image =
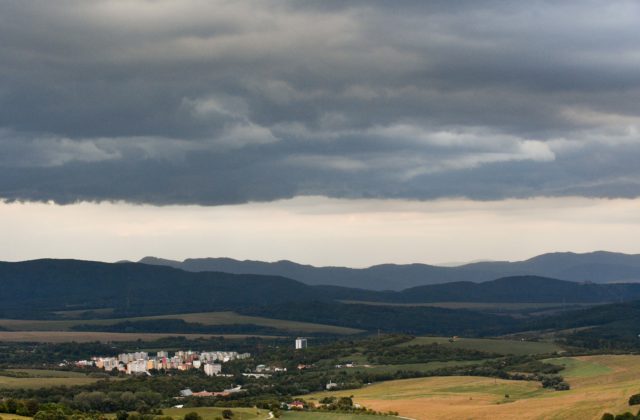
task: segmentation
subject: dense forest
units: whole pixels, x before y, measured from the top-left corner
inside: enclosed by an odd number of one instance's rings
[[[329,302],[349,300],[394,303],[442,302],[478,302],[601,303],[640,299],[640,284],[601,284],[577,283],[533,276],[503,278],[482,283],[461,282],[418,287],[398,292],[382,292],[333,286],[309,286],[294,280],[275,276],[230,274],[218,272],[189,272],[168,267],[133,263],[112,264],[71,260],[37,260],[17,263],[0,263],[0,317],[17,318],[50,318],[55,316],[54,312],[62,310],[91,310],[110,307],[116,316],[144,315],[223,310],[237,310],[275,304],[316,301]]]
[[[457,310],[433,307],[415,306],[394,306],[355,304],[344,304],[333,302],[316,302],[276,304],[265,306],[242,309],[240,313],[281,319],[321,323],[356,328],[373,331],[398,332],[412,334],[457,335],[482,336],[515,329],[519,321],[510,317],[477,312],[468,310]]]

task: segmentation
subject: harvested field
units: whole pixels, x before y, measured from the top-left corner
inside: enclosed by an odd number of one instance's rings
[[[341,396],[353,395],[355,401],[373,409],[384,411],[393,410],[405,416],[421,420],[432,419],[494,419],[498,418],[539,419],[599,419],[604,412],[621,413],[629,410],[627,403],[629,396],[640,391],[640,356],[607,355],[557,359],[568,366],[565,378],[573,388],[568,391],[554,391],[542,389],[539,383],[472,377],[443,377],[412,379],[379,383],[361,389],[315,394],[306,398],[318,399],[328,395]]]
[[[14,414],[5,413],[1,413],[0,416],[2,419],[3,420],[28,420],[32,419],[31,417],[21,416]]]
[[[394,417],[356,414],[336,413],[308,412],[300,412],[286,411],[282,413],[281,418],[287,420],[370,420],[379,420],[383,419],[392,420],[396,418]]]

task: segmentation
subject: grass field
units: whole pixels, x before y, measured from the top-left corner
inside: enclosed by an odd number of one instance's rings
[[[0,370],[0,389],[7,389],[26,388],[30,389],[41,388],[64,385],[69,386],[91,384],[101,379],[99,378],[92,378],[82,373],[74,372],[69,372],[49,370],[27,369],[9,369],[4,372],[20,373],[26,377],[18,377],[4,376]],[[4,414],[0,414],[4,418]]]
[[[544,361],[550,363],[562,366],[565,368],[562,372],[562,376],[570,377],[574,379],[591,377],[605,375],[612,372],[612,368],[597,361],[591,361],[569,357],[561,358],[547,359]]]
[[[3,372],[15,373],[18,374],[33,378],[75,378],[86,377],[86,374],[81,372],[63,371],[57,370],[35,369],[28,369],[16,368],[14,369],[7,369],[0,372],[0,376],[2,376]]]
[[[311,412],[302,412],[286,411],[288,412],[283,412],[281,418],[287,420],[348,420],[387,419],[392,420],[396,417],[380,416],[349,414],[333,413]]]
[[[331,413],[309,412],[284,411],[280,418],[288,420],[352,420],[383,419],[381,418],[393,419],[393,417],[379,416],[369,416]],[[177,419],[182,419],[185,414],[194,411],[201,415],[204,420],[213,420],[217,417],[222,417],[221,413],[225,408],[201,407],[197,408],[184,408],[180,409],[172,408],[163,410],[164,415],[169,415]],[[262,420],[269,418],[268,410],[264,410],[252,408],[230,408],[234,413],[233,420]]]
[[[488,339],[458,338],[455,342],[450,342],[448,337],[418,337],[408,342],[401,344],[400,346],[416,345],[417,344],[423,345],[435,343],[456,348],[469,349],[488,352],[490,353],[523,355],[530,354],[541,354],[563,352],[562,348],[552,342],[540,341],[527,341],[499,339]]]
[[[423,378],[379,383],[360,389],[310,395],[304,398],[313,401],[328,395],[354,396],[356,402],[379,411],[397,410],[401,415],[421,420],[430,419],[494,419],[499,418],[538,419],[599,419],[604,412],[621,413],[629,410],[627,403],[629,396],[640,391],[640,356],[625,355],[605,356],[558,358],[552,362],[567,365],[567,371],[562,373],[571,386],[571,391],[553,391],[542,389],[539,383],[531,382],[498,380],[490,378],[466,377],[445,377]]]
[[[31,419],[31,417],[21,416],[15,414],[1,413],[0,414],[0,418],[3,420],[27,420]]]
[[[212,407],[199,407],[197,408],[173,408],[163,409],[163,413],[173,417],[176,419],[182,419],[184,415],[190,412],[197,412],[205,420],[213,420],[216,418],[222,418],[222,412],[226,408]],[[265,410],[253,408],[229,408],[234,412],[233,420],[249,420],[266,419],[269,417],[268,410]]]
[[[207,313],[195,313],[159,316],[105,319],[81,320],[74,319],[54,320],[28,320],[0,319],[0,326],[11,331],[69,331],[73,326],[81,324],[98,325],[110,325],[125,321],[132,321],[166,319],[181,319],[187,322],[211,325],[252,324],[280,329],[284,331],[291,331],[311,333],[350,334],[354,334],[362,331],[356,329],[319,324],[246,316],[231,312],[211,312]],[[220,334],[197,334],[197,336],[208,336]],[[161,334],[161,336],[176,335],[175,333],[169,334]]]

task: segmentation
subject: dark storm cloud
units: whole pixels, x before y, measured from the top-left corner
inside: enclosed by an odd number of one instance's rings
[[[135,202],[217,204],[270,200],[311,193],[336,197],[384,197],[422,199],[459,196],[482,199],[547,195],[562,196],[634,197],[640,195],[640,71],[640,7],[634,2],[373,2],[245,2],[165,1],[1,2],[0,8],[0,197],[10,200],[51,200],[62,203],[84,200],[125,200]]]

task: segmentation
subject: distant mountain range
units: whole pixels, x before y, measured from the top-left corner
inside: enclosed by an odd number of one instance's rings
[[[106,263],[87,261],[46,259],[14,263],[0,262],[0,317],[50,317],[54,311],[112,308],[116,315],[142,315],[208,311],[234,310],[309,302],[359,301],[389,303],[465,302],[536,303],[600,303],[626,301],[640,298],[640,284],[607,284],[579,283],[534,276],[509,277],[480,283],[462,282],[421,286],[400,291],[378,291],[332,286],[311,286],[285,277],[248,274],[233,274],[218,272],[189,272],[175,268],[137,263]]]
[[[367,268],[325,267],[317,267],[295,263],[290,261],[267,262],[253,261],[240,261],[228,258],[209,258],[187,259],[182,262],[151,257],[142,258],[139,262],[146,264],[168,266],[194,272],[215,271],[238,274],[276,275],[294,279],[309,285],[330,285],[373,290],[401,290],[417,286],[456,282],[483,282],[510,276],[537,276],[581,282],[607,283],[640,282],[640,255],[636,255],[599,251],[585,254],[568,253],[547,253],[524,261],[512,262],[477,262],[455,267],[446,267],[423,264],[408,264],[404,265],[388,264],[377,265]]]

